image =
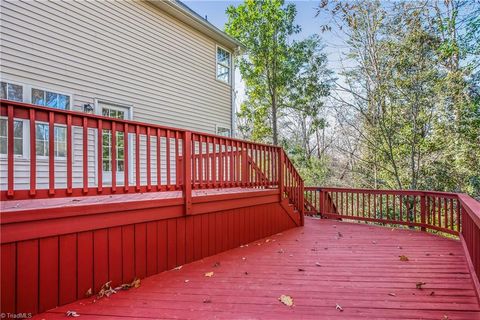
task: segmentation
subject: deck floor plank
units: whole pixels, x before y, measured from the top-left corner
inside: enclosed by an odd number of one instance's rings
[[[37,319],[51,319],[64,318],[66,310],[73,310],[80,314],[82,319],[144,318],[167,319],[442,319],[480,319],[480,307],[469,272],[461,244],[458,240],[450,239],[411,230],[403,230],[337,221],[306,218],[305,227],[293,229],[183,266],[180,270],[172,270],[144,279],[140,288],[122,292],[93,302],[93,298],[86,299],[39,314]],[[278,301],[278,297],[283,294],[293,296],[294,306],[289,308]],[[406,255],[410,261],[400,261],[399,255]],[[421,289],[416,288],[416,282],[425,282]],[[206,272],[214,272],[212,277],[205,277]],[[336,310],[337,303],[344,311]]]

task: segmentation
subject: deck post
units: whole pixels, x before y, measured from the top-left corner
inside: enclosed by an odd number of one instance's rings
[[[421,213],[420,211],[421,219],[421,225],[422,223],[421,231],[426,231],[426,229],[424,226],[426,223],[426,198],[425,194],[422,194],[420,197],[420,207]]]
[[[279,147],[277,150],[278,150],[279,159],[278,164],[278,186],[280,194],[280,200],[281,202],[284,198],[284,162],[285,162],[283,149]]]
[[[320,193],[319,202],[319,214],[321,215],[325,213],[325,193],[322,189],[318,189]]]
[[[184,163],[183,170],[183,193],[185,209],[185,215],[191,214],[192,204],[191,198],[192,196],[192,184],[191,178],[192,168],[191,163],[192,165],[191,152],[192,148],[191,139],[191,131],[184,131],[183,152],[183,165]]]

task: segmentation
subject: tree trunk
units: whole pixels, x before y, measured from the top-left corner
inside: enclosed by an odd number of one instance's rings
[[[277,119],[277,112],[276,97],[274,93],[271,98],[272,102],[272,125],[273,143],[274,145],[278,145],[278,138]]]

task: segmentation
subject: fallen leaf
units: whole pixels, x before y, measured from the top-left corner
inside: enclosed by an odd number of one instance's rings
[[[422,289],[422,286],[427,284],[424,282],[417,282],[416,285],[416,289]]]
[[[281,249],[276,252],[278,253],[284,253],[284,251],[285,250]]]
[[[449,320],[449,317],[446,315],[444,315],[442,319],[443,320]]]
[[[343,308],[338,304],[336,304],[336,310],[338,310],[342,312],[343,312]]]
[[[92,288],[90,288],[86,291],[85,296],[85,297],[89,297],[93,295],[93,293]]]
[[[216,262],[213,266],[214,267],[219,267],[220,266],[220,262]]]
[[[172,269],[174,270],[178,270],[182,269],[183,266],[181,265],[179,266],[178,266]]]
[[[65,315],[68,317],[79,317],[80,315],[75,311],[69,311],[71,310],[67,311]]]
[[[300,272],[302,272],[306,271],[306,270],[302,268],[298,268],[299,273]]]
[[[402,256],[399,256],[401,262],[402,261],[409,261],[408,257],[404,255],[400,255]]]
[[[204,298],[203,303],[210,303],[213,302],[209,299],[205,299]]]
[[[451,252],[450,251],[449,255],[452,256],[455,254]]]
[[[183,282],[188,283],[190,281],[187,279]]]
[[[293,254],[289,254],[289,257],[293,257]]]
[[[243,259],[245,262],[246,258],[247,257],[242,257],[242,261]]]
[[[271,240],[270,239],[266,239],[265,242],[266,243],[270,242]]]
[[[337,232],[337,234],[339,238],[343,237],[343,234],[341,232]]]
[[[111,286],[111,280],[103,285],[97,295],[97,299],[99,299],[105,296],[108,297],[113,294],[117,293]]]
[[[394,293],[388,293],[389,296],[396,296],[396,294]]]
[[[317,261],[315,265],[319,267],[321,267],[321,264],[318,262]]]
[[[278,299],[280,302],[287,306],[292,307],[293,305],[293,298],[291,296],[285,295],[281,295]]]
[[[372,241],[372,244],[377,244],[377,242],[376,241]]]
[[[204,276],[208,277],[212,277],[214,274],[214,272],[208,272],[204,274],[206,275]]]
[[[430,296],[436,295],[435,294],[435,292],[433,290],[430,294]]]

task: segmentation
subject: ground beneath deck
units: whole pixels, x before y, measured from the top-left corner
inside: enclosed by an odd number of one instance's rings
[[[461,244],[458,240],[452,240],[425,233],[328,220],[318,220],[306,218],[305,227],[293,229],[253,243],[225,252],[143,280],[140,287],[97,300],[90,298],[57,308],[38,316],[39,319],[64,318],[67,310],[76,311],[84,319],[96,318],[100,319],[124,317],[144,318],[217,319],[441,319],[480,319],[480,309]],[[282,294],[293,297],[294,306],[288,307],[277,300]],[[400,261],[402,254],[409,261]],[[419,289],[416,283],[423,283]]]

